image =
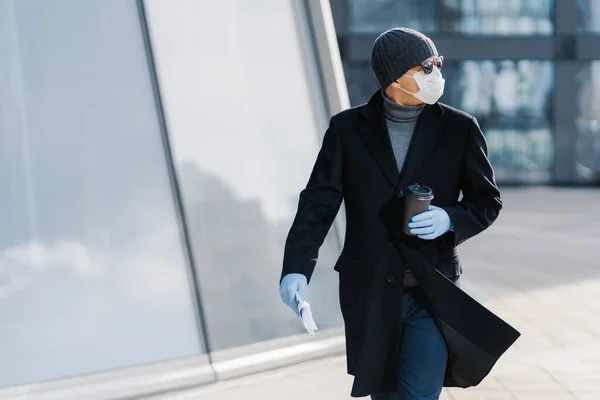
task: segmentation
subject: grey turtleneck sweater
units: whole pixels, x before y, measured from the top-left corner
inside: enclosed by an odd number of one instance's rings
[[[421,113],[425,105],[409,106],[396,103],[388,98],[383,90],[383,107],[386,118],[386,122],[394,154],[399,171],[401,172],[408,149],[417,120]]]
[[[418,119],[425,105],[409,106],[399,104],[389,99],[382,89],[383,101],[383,106],[390,139],[398,170],[401,171],[405,160],[410,142]],[[411,270],[406,270],[404,280],[404,286],[414,286],[418,284]]]

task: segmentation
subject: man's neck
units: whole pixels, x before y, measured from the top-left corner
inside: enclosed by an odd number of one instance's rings
[[[406,106],[418,106],[423,104],[422,101],[409,94],[402,91],[394,91],[389,88],[385,89],[387,90],[383,90],[383,93],[391,100],[398,104]]]
[[[412,122],[417,120],[420,114],[424,107],[423,103],[416,105],[406,105],[400,104],[388,98],[387,94],[382,91],[383,101],[383,109],[387,119],[396,122]]]

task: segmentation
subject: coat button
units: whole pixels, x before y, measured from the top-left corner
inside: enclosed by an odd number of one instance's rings
[[[392,283],[396,282],[395,281],[395,276],[392,275],[387,277],[387,282]]]

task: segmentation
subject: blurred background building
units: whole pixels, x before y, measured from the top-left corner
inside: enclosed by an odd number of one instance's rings
[[[498,181],[505,184],[556,184],[565,185],[598,184],[600,180],[600,52],[600,0],[331,0],[340,49],[352,105],[366,102],[377,85],[370,67],[370,48],[378,34],[394,26],[406,26],[426,33],[433,39],[446,62],[444,74],[447,81],[446,92],[441,101],[471,113],[478,119],[489,142],[490,157],[496,169]]]
[[[313,311],[320,329],[316,341],[307,336],[294,314],[279,301],[278,286],[284,241],[295,212],[298,193],[306,183],[330,115],[366,101],[378,87],[370,69],[370,46],[378,33],[395,26],[407,26],[430,34],[447,60],[445,102],[476,115],[488,139],[491,157],[501,184],[598,184],[600,163],[600,0],[561,1],[541,0],[217,0],[0,0],[0,227],[0,397],[79,399],[132,397],[206,383],[344,350],[342,319],[338,308],[337,277],[331,266],[340,250],[343,221],[336,221],[320,253],[319,263],[308,296],[320,299]]]

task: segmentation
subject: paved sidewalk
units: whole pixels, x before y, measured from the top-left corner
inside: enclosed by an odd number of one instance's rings
[[[483,298],[491,299],[486,305],[521,332],[522,336],[500,361],[486,380],[478,388],[445,390],[441,400],[600,400],[600,261],[597,253],[600,248],[600,190],[529,189],[504,191],[505,210],[499,221],[485,234],[461,245],[467,286],[475,287]],[[168,397],[174,400],[348,400],[352,378],[346,375],[344,356],[320,360],[227,382],[223,382]],[[564,206],[577,198],[577,207]]]

